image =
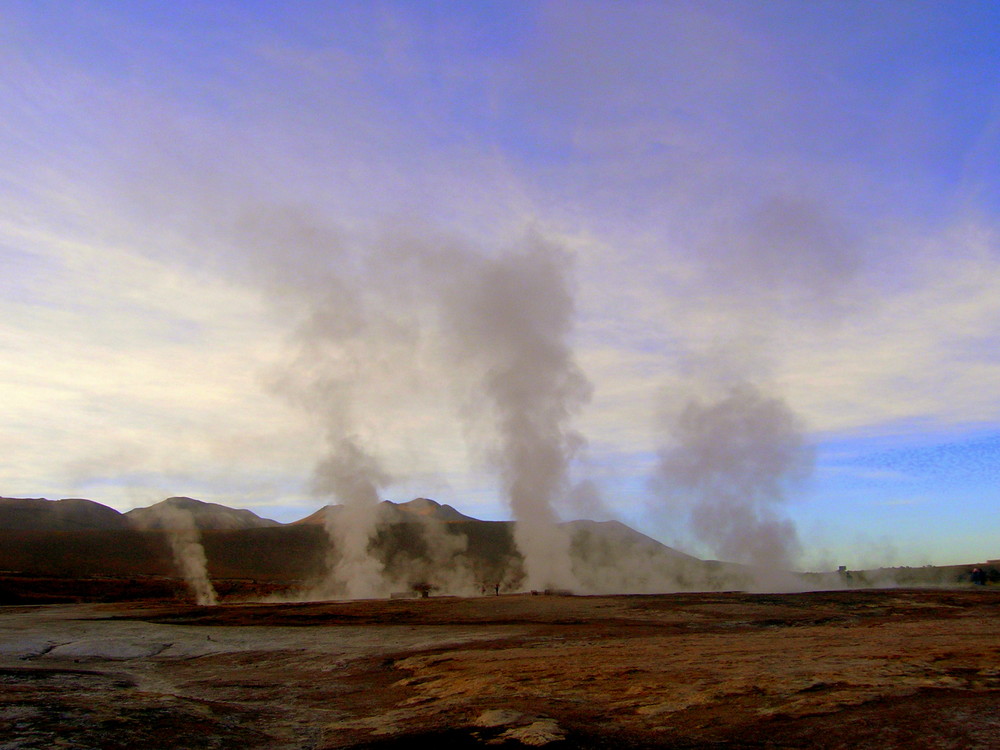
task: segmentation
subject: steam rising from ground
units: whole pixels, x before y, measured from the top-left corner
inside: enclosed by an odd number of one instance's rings
[[[805,429],[783,397],[762,385],[776,366],[780,351],[796,343],[780,337],[788,334],[783,324],[789,313],[818,327],[832,326],[857,303],[852,284],[861,264],[849,224],[818,197],[811,199],[808,193],[794,197],[775,195],[733,206],[723,213],[712,235],[702,270],[705,289],[720,288],[725,292],[709,300],[714,311],[723,311],[725,318],[708,339],[693,343],[686,353],[689,391],[675,392],[659,426],[664,439],[654,481],[668,509],[685,521],[694,537],[722,559],[754,565],[761,586],[785,586],[779,578],[795,563],[801,551],[795,525],[781,512],[790,492],[811,474],[814,453],[805,440]]]
[[[343,511],[335,518],[328,508],[324,525],[338,555],[330,561],[329,572],[318,593],[325,595],[344,594],[349,598],[362,598],[376,596],[383,592],[382,563],[369,551],[377,532],[378,489],[388,483],[388,477],[380,468],[374,458],[363,451],[352,438],[343,438],[332,446],[330,453],[317,468],[315,482],[317,491],[323,494],[330,493],[343,503]]]
[[[573,301],[569,286],[569,258],[563,251],[534,237],[522,251],[493,260],[485,260],[472,278],[454,288],[450,306],[445,311],[457,352],[472,357],[481,370],[482,390],[491,409],[498,438],[496,461],[508,502],[516,520],[515,541],[524,559],[527,588],[572,588],[575,584],[569,556],[569,538],[558,526],[554,503],[566,493],[569,463],[583,439],[568,429],[569,419],[589,397],[590,385],[575,363],[569,342],[573,324]]]
[[[201,535],[192,513],[186,509],[161,503],[155,509],[159,523],[169,542],[175,562],[199,605],[217,605],[217,594],[207,574],[207,560],[201,540]]]
[[[425,241],[386,241],[383,246],[349,252],[334,243],[330,260],[323,263],[307,248],[302,259],[331,275],[329,289],[306,285],[307,314],[295,333],[298,350],[292,371],[275,384],[278,390],[316,415],[327,436],[328,453],[317,465],[313,486],[317,496],[334,499],[345,507],[326,523],[333,547],[329,572],[317,595],[345,595],[353,598],[385,594],[388,584],[384,566],[371,551],[379,529],[378,497],[394,481],[377,449],[380,432],[397,428],[388,415],[406,416],[407,400],[424,399],[445,383],[442,422],[461,414],[471,436],[484,428],[491,436],[486,453],[499,478],[516,523],[516,543],[524,562],[528,587],[573,587],[568,538],[558,527],[555,503],[565,494],[570,461],[583,440],[568,427],[572,417],[589,396],[589,384],[575,363],[569,341],[574,321],[569,254],[538,236],[530,235],[514,249],[492,255],[449,241],[429,247]],[[281,273],[297,280],[306,274],[289,271],[287,258]]]
[[[327,514],[326,528],[331,542],[328,571],[311,596],[380,597],[408,584],[374,548],[386,525],[379,515],[380,496],[395,480],[378,448],[380,433],[397,429],[392,415],[405,415],[406,402],[443,392],[441,421],[460,415],[472,434],[490,435],[485,453],[496,473],[515,521],[514,540],[521,562],[518,573],[490,573],[531,589],[602,589],[612,581],[632,590],[660,590],[711,584],[646,561],[630,552],[614,562],[605,553],[599,566],[588,568],[582,546],[558,523],[557,504],[568,495],[570,464],[584,440],[571,429],[571,420],[590,397],[590,384],[576,364],[571,344],[575,316],[569,253],[542,237],[530,234],[508,252],[483,253],[454,240],[392,239],[377,247],[331,250],[332,261],[318,265],[330,278],[329,287],[306,285],[306,314],[297,332],[298,353],[292,373],[279,384],[284,393],[316,414],[326,434],[328,451],[316,468],[313,486],[318,497],[333,499],[343,507]],[[786,571],[799,552],[795,527],[779,513],[788,488],[807,473],[810,461],[797,421],[784,402],[742,382],[713,399],[693,398],[677,403],[663,426],[671,444],[661,454],[657,476],[673,511],[685,513],[695,537],[722,559]],[[487,576],[465,569],[464,541],[429,526],[424,529],[426,566],[409,571],[427,585],[472,589]],[[639,577],[613,572],[618,565],[647,571]],[[305,253],[305,264],[319,263],[311,251]],[[299,281],[306,273],[283,271]]]
[[[380,597],[399,584],[373,549],[380,534],[379,500],[409,468],[382,451],[379,440],[388,433],[395,442],[411,440],[414,455],[423,447],[406,420],[408,405],[435,403],[439,424],[461,417],[468,437],[487,435],[485,452],[516,523],[514,538],[524,568],[517,577],[526,589],[579,588],[596,579],[572,557],[572,539],[558,523],[557,505],[569,495],[570,464],[584,441],[572,428],[573,418],[590,397],[590,385],[576,362],[571,342],[575,320],[571,255],[548,239],[530,232],[507,250],[487,249],[421,229],[391,232],[367,242],[326,228],[311,229],[301,215],[277,215],[255,237],[258,251],[274,258],[277,283],[295,294],[301,317],[295,336],[297,355],[278,389],[313,413],[325,432],[328,452],[317,464],[313,487],[318,496],[344,506],[325,523],[332,545],[327,576],[316,588],[316,596]],[[681,511],[696,538],[721,558],[776,570],[789,568],[799,551],[796,530],[779,511],[790,487],[807,474],[811,458],[794,415],[784,402],[743,381],[769,356],[764,327],[773,312],[737,295],[728,303],[738,322],[728,347],[716,341],[716,352],[702,353],[708,368],[698,387],[720,381],[738,384],[711,398],[697,397],[677,401],[662,426],[668,440],[655,473],[673,512]],[[786,253],[835,258],[839,276],[851,275],[839,236],[805,209],[783,205],[767,214],[756,234],[733,246],[747,249],[736,257],[757,271],[750,279],[777,279],[782,304],[796,301],[812,282],[809,273],[780,275]],[[442,553],[452,566],[462,559],[445,546]],[[774,245],[771,254],[752,250]]]
[[[691,528],[697,538],[722,557],[772,570],[788,570],[798,554],[799,544],[794,524],[780,516],[780,508],[787,498],[787,490],[803,479],[811,467],[812,455],[805,443],[796,417],[782,400],[767,396],[751,384],[739,383],[715,399],[690,398],[663,421],[670,445],[661,452],[658,467],[658,483],[673,508],[689,514]]]

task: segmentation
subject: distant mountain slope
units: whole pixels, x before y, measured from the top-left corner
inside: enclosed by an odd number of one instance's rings
[[[417,498],[411,501],[400,503],[395,503],[391,501],[383,501],[379,504],[378,509],[380,520],[384,523],[402,523],[425,519],[431,519],[449,523],[479,520],[461,513],[448,504],[443,505],[431,499],[425,498]],[[290,525],[323,525],[328,514],[337,514],[343,506],[337,505],[327,505],[304,518],[295,521]]]
[[[384,513],[400,512],[406,514],[448,522],[469,521],[477,521],[477,519],[464,515],[448,504],[443,505],[431,499],[421,497],[407,502],[396,504],[386,500],[380,505]],[[401,520],[407,517],[401,515]]]
[[[281,526],[278,522],[260,517],[251,511],[244,509],[235,509],[215,503],[208,503],[187,497],[172,497],[148,507],[133,509],[124,514],[129,524],[134,528],[142,530],[152,530],[168,528],[178,525],[177,512],[188,513],[198,528],[204,530],[235,530]]]
[[[599,522],[587,520],[576,520],[561,525],[569,531],[578,555],[592,558],[596,553],[595,546],[604,547],[603,553],[608,555],[637,554],[658,555],[663,554],[676,559],[688,562],[701,562],[698,558],[671,548],[642,533],[616,520]]]
[[[345,508],[332,505],[292,524],[282,525],[246,510],[174,496],[155,505],[123,514],[89,501],[7,500],[0,505],[0,554],[0,570],[42,575],[73,576],[123,575],[148,576],[180,575],[171,557],[167,531],[195,523],[200,532],[212,578],[297,582],[306,588],[326,579],[327,568],[338,556],[322,527],[329,513],[329,522],[336,525]],[[402,503],[384,502],[376,506],[380,520],[370,547],[393,591],[404,591],[418,583],[444,593],[476,593],[499,585],[504,591],[517,591],[524,583],[523,561],[514,541],[515,522],[477,520],[426,497]],[[708,563],[672,549],[619,522],[574,521],[560,525],[563,534],[553,533],[552,544],[569,543],[570,564],[580,593],[650,593],[690,588],[702,590],[739,587],[739,568],[720,563]],[[322,589],[320,595],[337,596],[335,589]]]
[[[74,498],[53,501],[41,498],[0,498],[0,529],[51,531],[97,530],[121,530],[129,528],[128,520],[118,511],[90,500]]]
[[[598,522],[583,520],[561,524],[569,532],[571,557],[574,576],[585,591],[596,593],[650,593],[690,588],[703,590],[740,587],[744,576],[741,566],[720,568],[667,546],[617,521]]]

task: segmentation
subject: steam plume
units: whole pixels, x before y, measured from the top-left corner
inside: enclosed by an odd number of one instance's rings
[[[405,518],[395,518],[414,536],[415,548],[401,550],[402,544],[394,545],[389,575],[393,579],[395,590],[411,591],[417,583],[428,586],[430,591],[461,595],[470,595],[477,592],[476,567],[468,555],[468,539],[465,534],[451,529],[441,519],[418,513],[407,513]],[[413,503],[428,502],[421,499]]]
[[[161,504],[156,509],[171,548],[174,559],[195,599],[199,605],[217,605],[217,594],[207,574],[207,562],[199,530],[190,511],[183,508]]]
[[[777,194],[725,207],[706,247],[701,274],[702,290],[722,289],[725,293],[707,298],[714,314],[726,315],[725,325],[713,327],[712,335],[693,344],[680,361],[691,380],[715,388],[713,395],[681,398],[664,418],[662,427],[668,442],[660,454],[656,479],[670,503],[684,513],[694,536],[721,557],[774,570],[789,568],[798,553],[799,544],[794,524],[780,513],[789,490],[809,475],[813,457],[803,438],[804,430],[786,402],[756,385],[782,364],[779,353],[795,345],[785,324],[789,313],[820,332],[846,314],[857,297],[851,281],[860,270],[861,258],[848,221],[827,203],[807,190],[793,197]]]
[[[320,594],[344,594],[351,599],[372,597],[383,593],[383,564],[370,552],[377,533],[378,489],[389,482],[389,477],[380,467],[376,459],[364,451],[354,438],[346,437],[338,440],[330,454],[317,467],[314,483],[317,491],[322,495],[331,494],[345,506],[340,513],[327,512],[324,525],[333,546],[327,578],[321,585]]]
[[[315,467],[311,489],[317,497],[334,499],[343,507],[335,514],[328,512],[324,525],[331,543],[326,574],[309,596],[327,598],[340,595],[350,598],[372,597],[384,593],[381,562],[372,555],[370,549],[377,533],[377,510],[380,490],[390,484],[392,478],[358,432],[366,421],[358,415],[359,388],[365,383],[366,365],[378,345],[387,345],[379,317],[369,313],[360,294],[345,293],[341,283],[335,283],[327,295],[312,301],[312,308],[305,322],[296,331],[297,355],[290,370],[273,384],[274,389],[311,413],[325,432],[327,451]]]
[[[572,331],[574,304],[568,282],[569,258],[564,252],[533,237],[523,250],[495,259],[484,259],[470,282],[454,288],[447,313],[454,342],[463,356],[473,357],[481,367],[482,391],[491,412],[498,440],[497,463],[505,493],[516,522],[515,541],[523,557],[528,588],[573,587],[568,536],[558,526],[554,504],[566,490],[569,461],[583,440],[567,428],[570,418],[589,397],[590,387],[574,360],[568,339]]]
[[[389,414],[404,414],[415,403],[435,403],[424,394],[442,385],[452,396],[452,413],[439,413],[439,420],[451,419],[470,392],[479,408],[464,411],[469,426],[487,424],[494,437],[491,456],[517,526],[516,543],[524,559],[529,587],[573,586],[568,539],[558,528],[555,504],[566,492],[569,461],[582,440],[569,429],[569,420],[589,396],[589,385],[576,365],[570,345],[574,313],[569,254],[533,235],[510,252],[491,256],[448,238],[388,236],[375,246],[345,244],[333,231],[289,235],[309,245],[317,236],[328,248],[329,259],[315,247],[301,250],[302,264],[319,266],[316,275],[325,282],[302,284],[305,322],[297,328],[298,356],[279,389],[316,415],[326,434],[330,452],[317,466],[314,487],[319,496],[332,496],[345,508],[327,523],[333,548],[330,574],[322,586],[328,595],[342,590],[352,597],[384,593],[387,575],[370,550],[378,533],[378,493],[390,486],[392,471],[375,438],[391,429],[395,440],[417,442],[417,436],[401,434]],[[307,276],[282,252],[276,276],[294,281]],[[269,254],[287,247],[274,236],[254,239]],[[291,230],[276,221],[266,231],[281,234]]]
[[[788,487],[806,476],[813,456],[805,444],[795,416],[782,400],[766,396],[754,386],[743,382],[730,388],[722,397],[709,402],[693,397],[664,422],[672,445],[661,452],[658,469],[659,482],[673,505],[690,513],[691,531],[721,557],[772,569],[788,569],[800,547],[793,523],[779,516],[778,510],[785,500]]]

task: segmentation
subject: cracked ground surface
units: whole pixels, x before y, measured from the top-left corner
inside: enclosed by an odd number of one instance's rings
[[[1000,591],[980,590],[857,590],[776,595],[729,593],[605,597],[515,596],[294,604],[235,604],[210,607],[149,603],[0,607],[0,748],[389,748],[409,746],[418,738],[452,747],[877,748],[994,748],[1000,746]]]

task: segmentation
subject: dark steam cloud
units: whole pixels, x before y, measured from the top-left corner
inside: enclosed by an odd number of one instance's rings
[[[483,259],[467,282],[453,286],[444,311],[456,353],[472,359],[480,373],[483,398],[491,411],[497,435],[497,464],[509,504],[516,521],[515,542],[524,557],[528,588],[571,587],[574,583],[570,562],[568,537],[558,528],[554,503],[566,494],[569,463],[583,439],[567,427],[572,417],[590,396],[590,385],[575,362],[569,342],[574,320],[574,304],[569,282],[570,258],[564,251],[538,238],[531,238],[521,250],[495,259]]]
[[[720,398],[706,401],[693,396],[663,421],[669,444],[660,454],[657,473],[658,485],[673,508],[687,512],[693,534],[721,557],[766,568],[788,570],[800,549],[794,524],[779,515],[789,489],[803,480],[812,468],[812,451],[805,443],[799,422],[783,400],[767,396],[754,386],[743,382],[728,389]]]
[[[794,314],[797,319],[807,318],[814,323],[839,320],[859,302],[854,284],[863,266],[862,250],[848,220],[830,204],[806,191],[796,196],[773,194],[758,200],[748,200],[721,212],[715,228],[709,231],[705,254],[706,267],[711,287],[725,289],[727,300],[740,308],[754,308],[757,317],[769,313]]]
[[[207,572],[207,561],[198,526],[192,513],[185,508],[165,503],[160,503],[152,509],[154,517],[168,539],[175,562],[198,605],[215,605],[218,601],[217,594]]]
[[[324,592],[359,597],[384,593],[381,564],[369,553],[378,530],[377,504],[394,480],[379,443],[420,438],[402,435],[389,414],[403,414],[415,402],[440,404],[446,411],[437,417],[444,423],[461,414],[473,434],[489,434],[488,451],[516,523],[516,543],[524,559],[527,586],[538,588],[573,586],[568,538],[558,529],[555,505],[567,492],[570,461],[583,440],[569,428],[570,420],[589,396],[590,386],[574,360],[570,342],[574,320],[570,255],[534,234],[506,252],[487,255],[450,238],[433,243],[429,231],[418,237],[389,236],[368,246],[341,242],[334,232],[292,231],[280,220],[255,235],[258,252],[282,255],[276,266],[276,283],[297,285],[302,318],[294,337],[296,352],[290,368],[276,383],[276,389],[314,414],[325,433],[329,452],[317,464],[313,486],[317,495],[346,506],[327,523],[334,549]],[[289,243],[304,242],[299,258],[304,267],[316,266],[315,278],[298,285],[308,275],[286,256],[280,235],[287,233]],[[320,241],[328,255],[309,246],[309,241]],[[447,399],[425,399],[427,394],[449,393]]]
[[[368,598],[384,593],[383,565],[370,551],[377,534],[378,520],[377,514],[380,490],[390,484],[391,478],[382,470],[377,459],[362,448],[354,436],[345,436],[338,438],[331,433],[329,453],[315,468],[314,489],[319,496],[336,498],[344,507],[338,515],[328,512],[324,525],[334,547],[327,578],[321,585],[321,593],[328,595],[346,594],[350,598]]]
[[[756,385],[769,380],[783,353],[797,346],[784,322],[792,315],[802,330],[817,336],[846,318],[857,302],[854,280],[862,269],[862,258],[848,221],[832,206],[805,191],[800,195],[766,194],[757,199],[728,202],[720,211],[718,226],[709,231],[698,288],[716,290],[706,301],[691,293],[691,305],[711,305],[711,311],[725,322],[681,354],[679,361],[682,380],[697,385],[693,393],[676,396],[660,426],[666,440],[660,452],[655,484],[673,508],[682,512],[692,534],[718,557],[771,570],[788,570],[801,552],[796,529],[781,511],[790,491],[810,475],[814,457],[804,438],[804,428],[782,396]]]

